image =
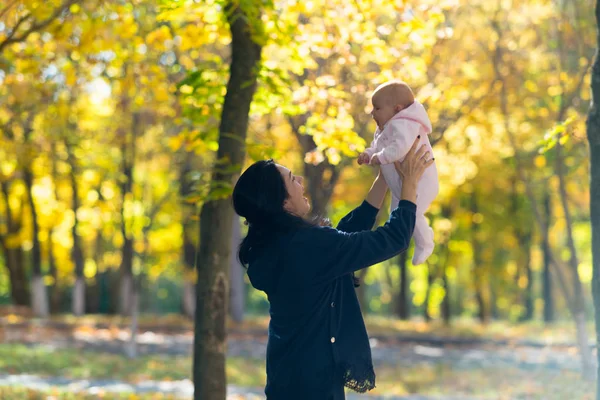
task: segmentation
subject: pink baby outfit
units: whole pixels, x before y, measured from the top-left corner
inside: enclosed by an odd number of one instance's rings
[[[428,135],[433,130],[426,111],[422,104],[415,100],[413,104],[396,114],[384,125],[383,129],[377,129],[370,147],[365,150],[371,159],[376,154],[381,164],[381,170],[392,194],[392,210],[396,208],[400,199],[402,184],[402,179],[398,174],[392,162],[403,160],[410,149],[417,136],[421,134],[420,143],[427,145],[430,157],[434,157]],[[433,230],[429,226],[424,214],[439,192],[438,172],[435,163],[426,169],[418,183],[417,190],[417,217],[413,237],[415,241],[415,251],[412,262],[416,265],[423,263],[432,254],[434,246]]]

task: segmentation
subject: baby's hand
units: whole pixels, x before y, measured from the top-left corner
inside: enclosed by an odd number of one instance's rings
[[[369,157],[368,153],[364,152],[360,153],[357,160],[359,165],[366,164],[370,163],[369,162]]]
[[[371,158],[370,163],[372,165],[381,165],[381,163],[377,155],[375,155]]]
[[[327,219],[325,216],[325,218],[321,218],[319,221],[319,226],[332,227],[332,224],[328,217]]]

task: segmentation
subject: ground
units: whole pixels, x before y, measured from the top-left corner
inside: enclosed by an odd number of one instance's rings
[[[581,378],[577,349],[568,341],[572,334],[569,324],[557,324],[552,329],[533,324],[509,327],[500,323],[483,327],[471,322],[458,322],[452,327],[414,322],[409,323],[379,318],[371,318],[367,320],[377,378],[377,388],[365,395],[348,393],[348,400],[403,399],[409,400],[434,399],[442,400],[459,399],[546,399],[566,400],[593,399],[595,384]],[[0,345],[0,399],[7,399],[160,399],[191,398],[192,386],[190,381],[192,341],[192,323],[178,317],[142,318],[137,339],[139,356],[133,361],[123,356],[129,337],[127,322],[118,318],[91,317],[77,320],[70,317],[63,317],[44,322],[8,315],[0,320],[0,333],[4,343]],[[263,399],[266,318],[250,318],[243,324],[230,324],[227,361],[228,399]]]

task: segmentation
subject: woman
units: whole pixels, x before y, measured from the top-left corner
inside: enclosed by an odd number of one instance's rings
[[[352,272],[394,257],[407,248],[413,232],[415,220],[417,182],[425,170],[434,160],[427,160],[426,148],[422,147],[417,151],[418,137],[403,162],[394,165],[403,179],[402,199],[384,226],[371,230],[388,188],[380,173],[376,178],[364,202],[342,219],[336,229],[309,222],[305,218],[311,208],[304,194],[303,179],[272,160],[256,162],[241,175],[233,191],[233,202],[236,213],[245,219],[249,226],[248,234],[240,246],[239,259],[246,269],[253,286],[267,294],[270,305],[270,319],[266,363],[267,381],[265,391],[268,400],[333,400],[344,399],[344,385],[361,393],[376,387],[368,337],[353,285]]]

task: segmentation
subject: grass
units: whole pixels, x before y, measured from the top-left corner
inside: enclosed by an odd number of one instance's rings
[[[421,363],[409,366],[376,366],[377,388],[370,394],[387,394],[404,395],[412,393],[431,395],[475,396],[486,399],[592,400],[594,391],[594,383],[582,381],[580,375],[570,371],[526,371],[512,368],[458,369],[450,365]],[[134,383],[144,380],[181,380],[190,378],[192,361],[190,357],[155,355],[141,357],[135,360],[128,360],[124,356],[66,349],[54,350],[42,346],[30,347],[19,345],[0,344],[0,373],[19,374],[33,374],[43,376],[61,376],[74,379],[115,379]],[[263,387],[265,382],[264,361],[236,358],[227,358],[227,371],[228,383],[248,387]],[[0,399],[89,399],[80,395],[76,397],[67,393],[30,391],[20,388],[0,388]],[[169,399],[174,397],[155,395],[132,397],[105,394],[104,399],[138,399],[142,400]]]
[[[178,356],[156,355],[142,356],[132,360],[120,355],[105,353],[89,352],[72,349],[61,349],[57,350],[43,346],[30,347],[16,344],[0,344],[0,372],[10,374],[34,374],[42,376],[60,376],[72,379],[115,379],[134,383],[146,380],[155,380],[168,381],[190,379],[192,366],[191,356]],[[230,382],[242,386],[257,387],[262,386],[266,379],[264,368],[260,360],[252,360],[240,358],[228,358],[227,363],[227,374]]]

